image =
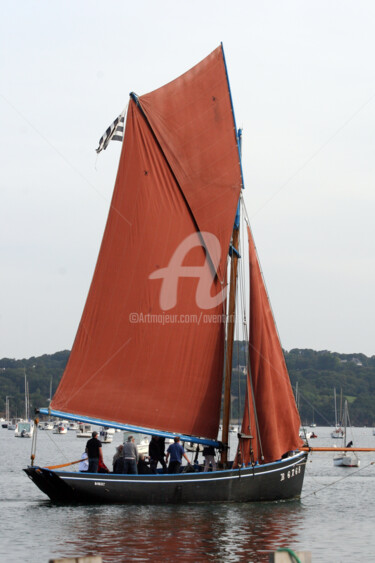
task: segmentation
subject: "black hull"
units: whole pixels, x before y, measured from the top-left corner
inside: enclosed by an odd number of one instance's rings
[[[24,470],[30,478],[52,501],[62,503],[139,504],[179,504],[203,502],[245,502],[268,501],[299,498],[302,488],[307,454],[302,452],[278,462],[242,469],[211,472],[183,473],[172,475],[131,475],[99,474],[57,471],[36,467],[29,467]]]

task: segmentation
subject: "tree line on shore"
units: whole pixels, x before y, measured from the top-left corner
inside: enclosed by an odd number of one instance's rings
[[[284,353],[293,389],[298,389],[298,406],[302,423],[306,425],[314,423],[318,426],[329,426],[335,424],[334,388],[337,396],[337,411],[339,415],[341,400],[348,399],[351,423],[354,426],[373,426],[375,422],[375,356],[369,357],[359,353],[351,354],[342,354],[326,351],[316,351],[309,349],[293,349]],[[0,416],[5,416],[5,400],[9,397],[10,417],[23,417],[25,413],[25,372],[27,377],[29,392],[30,415],[32,416],[35,408],[48,406],[51,388],[53,394],[57,387],[69,357],[69,350],[20,360],[5,358],[0,359]],[[240,420],[242,416],[246,378],[247,347],[245,342],[237,341],[234,346],[232,386],[232,420]]]

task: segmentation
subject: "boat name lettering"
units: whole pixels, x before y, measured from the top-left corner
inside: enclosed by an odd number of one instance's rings
[[[103,482],[94,482],[94,485],[99,486],[105,486],[105,483]]]

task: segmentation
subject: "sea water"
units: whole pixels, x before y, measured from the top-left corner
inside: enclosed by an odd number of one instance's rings
[[[332,453],[314,453],[309,455],[301,500],[246,504],[193,504],[182,506],[56,506],[30,481],[22,470],[30,461],[31,439],[13,437],[15,432],[0,428],[1,460],[0,501],[0,562],[46,563],[52,558],[100,555],[104,563],[128,561],[173,561],[268,562],[269,553],[285,546],[295,551],[311,551],[313,562],[375,561],[375,536],[374,532],[375,510],[375,453],[360,453],[361,468],[334,467]],[[49,431],[38,431],[36,465],[51,465],[79,459],[85,447],[86,439],[77,438],[75,432],[70,431],[65,435],[57,435]],[[353,444],[365,447],[375,447],[375,438],[371,428],[355,428]],[[332,446],[335,442],[330,436],[331,428],[314,428],[318,438],[310,440],[310,446]],[[104,459],[109,469],[117,445],[122,441],[122,433],[116,433],[112,444],[103,444]],[[342,439],[335,444],[344,445]]]

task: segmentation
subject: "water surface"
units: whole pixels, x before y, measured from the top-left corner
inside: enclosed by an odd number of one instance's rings
[[[307,466],[302,499],[297,501],[244,504],[207,504],[179,506],[58,506],[51,503],[35,486],[22,471],[30,459],[31,439],[14,438],[14,433],[0,428],[0,440],[2,455],[2,478],[0,485],[1,532],[0,537],[0,561],[19,563],[47,563],[50,558],[100,555],[104,563],[127,561],[180,561],[267,562],[269,553],[281,547],[288,547],[296,551],[312,551],[312,561],[321,562],[371,561],[375,550],[375,537],[373,532],[375,487],[375,453],[360,453],[361,468],[333,467],[333,454],[320,453],[310,454]],[[62,463],[79,458],[87,440],[76,438],[74,431],[64,435],[55,435],[48,431],[39,431],[36,463],[41,465]],[[375,447],[375,437],[370,429],[354,429],[356,445]],[[329,428],[316,428],[318,438],[310,441],[312,446],[333,445]],[[105,463],[110,467],[116,445],[121,442],[122,434],[116,433],[113,443],[103,445]]]

